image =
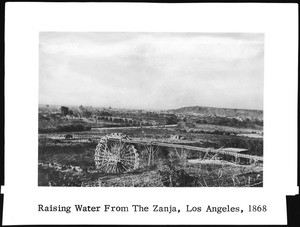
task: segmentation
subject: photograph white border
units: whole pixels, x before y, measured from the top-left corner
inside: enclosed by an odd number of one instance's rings
[[[286,211],[285,194],[298,194],[297,180],[297,123],[298,17],[297,4],[222,4],[218,3],[184,4],[125,3],[6,3],[5,28],[5,186],[1,188],[4,198],[3,224],[173,224],[286,224]],[[264,186],[260,188],[93,188],[37,187],[38,157],[38,73],[39,33],[43,31],[104,32],[183,32],[265,33],[264,111]],[[182,208],[187,204],[204,206],[208,204],[221,206],[229,204],[233,206],[252,204],[267,204],[271,209],[265,214],[256,213],[209,215],[203,213],[197,214],[183,213],[179,214],[135,213],[129,215],[125,213],[37,213],[37,204],[70,204],[84,204],[88,205],[109,204],[129,205],[138,204],[146,205],[159,204],[163,206],[175,205]]]

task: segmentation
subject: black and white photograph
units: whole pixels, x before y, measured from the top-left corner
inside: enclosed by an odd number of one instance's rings
[[[10,2],[5,4],[5,79],[4,128],[5,136],[3,164],[4,176],[1,187],[1,194],[3,201],[3,225],[212,225],[285,225],[292,222],[290,201],[300,192],[297,181],[298,63],[298,4],[248,3],[87,3],[34,3]]]
[[[263,136],[264,34],[260,33],[208,33],[186,32],[39,32],[39,95],[38,120],[38,186],[90,187],[263,187]]]

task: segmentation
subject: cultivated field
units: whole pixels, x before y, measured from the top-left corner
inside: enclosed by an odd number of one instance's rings
[[[56,125],[56,120],[41,119],[40,130],[39,137],[39,177],[38,182],[39,186],[71,186],[94,187],[216,187],[258,187],[263,185],[263,133],[262,126],[256,125],[252,127],[238,127],[223,125],[199,123],[195,123],[191,126],[187,125],[182,126],[180,119],[169,124],[137,124],[125,125],[119,122],[114,125],[108,124],[107,120],[90,117],[77,119],[84,127],[73,127],[70,131],[68,126],[59,131],[57,126],[76,121],[72,119],[59,120]],[[144,143],[135,143],[131,145],[135,151],[137,164],[135,168],[125,168],[121,171],[114,171],[108,168],[98,168],[95,161],[95,150],[102,137],[114,133],[126,134],[133,141],[149,141],[148,145]],[[151,153],[148,148],[152,146],[155,147],[155,151]],[[196,147],[195,150],[185,148]],[[161,145],[153,144],[153,142],[163,144]],[[255,157],[253,159],[246,157]]]

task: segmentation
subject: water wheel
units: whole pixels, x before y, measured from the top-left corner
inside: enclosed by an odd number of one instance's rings
[[[123,134],[111,134],[101,138],[96,148],[95,153],[95,162],[96,168],[104,172],[109,173],[119,173],[133,170],[138,168],[139,163],[139,159],[137,151],[133,145],[125,142],[122,140],[126,139],[127,140],[131,138]]]

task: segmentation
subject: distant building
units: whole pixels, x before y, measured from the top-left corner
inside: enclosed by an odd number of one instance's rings
[[[184,139],[186,138],[180,135],[175,135],[177,134],[173,135],[170,135],[170,138],[176,140]]]
[[[64,106],[61,106],[61,112],[62,116],[65,116],[69,114],[69,108]]]
[[[73,135],[71,134],[66,134],[65,137],[65,139],[72,139],[73,137]]]

